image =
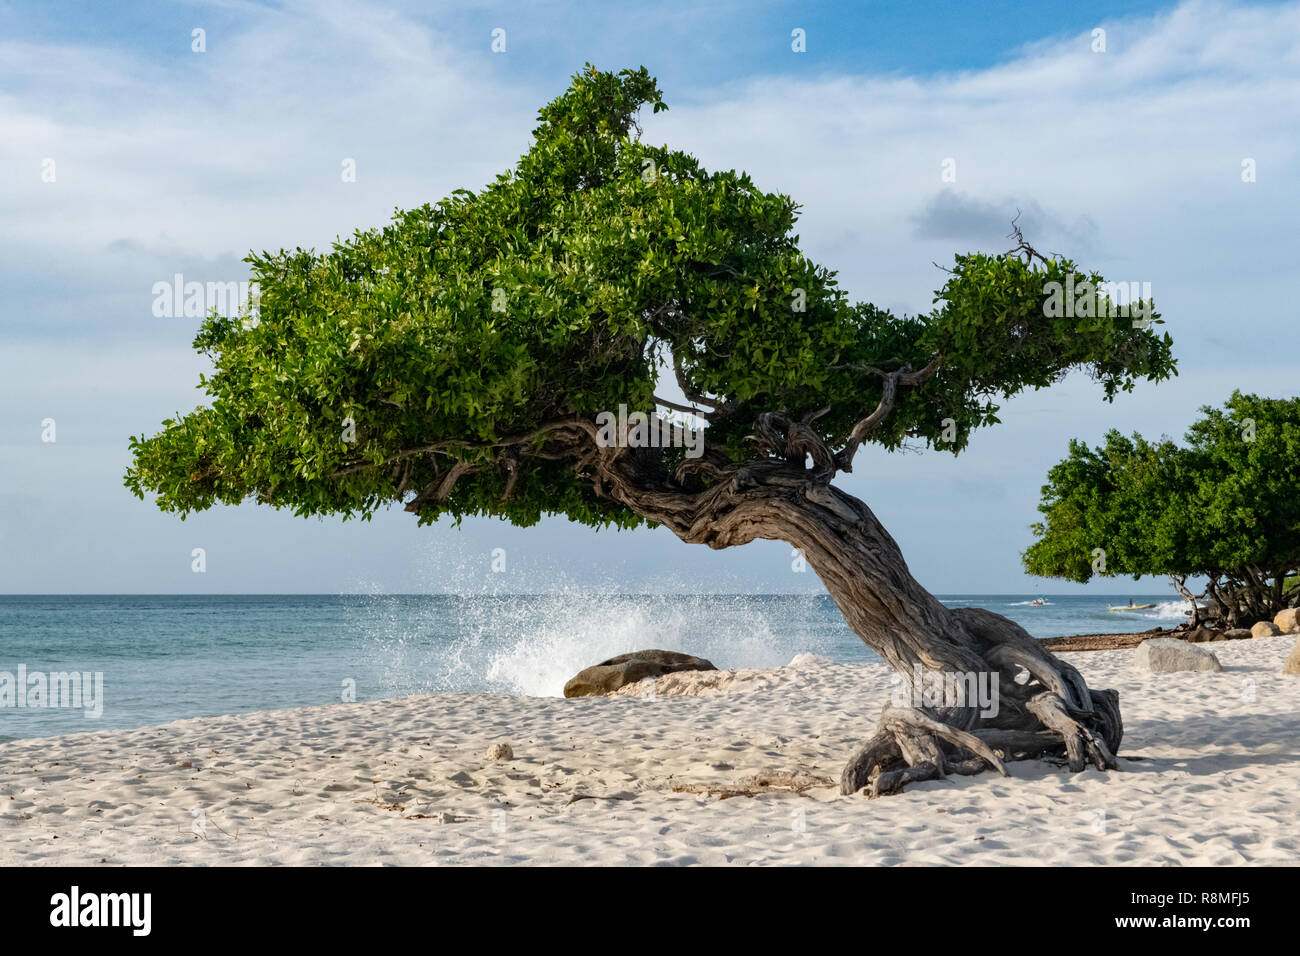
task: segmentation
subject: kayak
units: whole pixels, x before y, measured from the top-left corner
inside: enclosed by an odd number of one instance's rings
[[[1143,604],[1139,605],[1108,606],[1108,609],[1112,611],[1147,609],[1153,608],[1155,604]]]

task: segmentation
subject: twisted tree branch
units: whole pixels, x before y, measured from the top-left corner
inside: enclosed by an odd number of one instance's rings
[[[918,385],[930,379],[937,372],[942,358],[937,356],[919,371],[912,371],[909,365],[900,370],[888,372],[873,366],[850,366],[856,370],[882,379],[882,396],[875,409],[855,425],[844,446],[835,456],[835,463],[838,470],[851,473],[853,459],[857,450],[868,435],[886,419],[896,404],[899,388]]]

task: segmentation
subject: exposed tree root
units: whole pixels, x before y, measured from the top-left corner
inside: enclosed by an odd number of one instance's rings
[[[972,774],[988,767],[1006,775],[1005,768],[999,755],[985,742],[974,735],[932,718],[919,709],[885,704],[876,734],[851,757],[841,776],[841,793],[852,794],[868,785],[872,797],[900,791],[907,783],[944,777],[949,771],[961,774]]]
[[[949,709],[941,721],[919,708],[885,705],[875,735],[850,758],[841,776],[841,793],[852,794],[866,788],[870,798],[899,792],[909,783],[946,777],[949,773],[974,774],[990,768],[1006,775],[1005,762],[1058,756],[1075,773],[1091,765],[1100,770],[1118,770],[1115,754],[1123,733],[1115,690],[1091,691],[1074,668],[1059,662],[1050,668],[1035,654],[1003,645],[988,655],[1001,663],[1024,667],[1032,676],[1025,683],[1004,679],[1004,672],[995,673],[1003,695],[996,713],[981,718],[973,708]]]

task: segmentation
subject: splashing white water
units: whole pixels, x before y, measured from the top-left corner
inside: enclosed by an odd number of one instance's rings
[[[1160,602],[1153,608],[1142,613],[1147,616],[1162,620],[1183,620],[1187,618],[1191,607],[1188,602],[1182,599]]]
[[[540,696],[561,694],[565,681],[581,670],[615,655],[652,648],[704,656],[720,668],[781,666],[799,652],[824,648],[825,641],[794,622],[812,616],[807,612],[791,616],[788,601],[765,608],[750,597],[703,595],[623,595],[577,591],[564,592],[513,599],[510,603],[476,602],[469,604],[465,632],[470,640],[493,648],[488,655],[487,679],[508,692]]]
[[[482,563],[445,550],[436,556],[439,584],[450,593],[420,596],[369,595],[353,624],[365,639],[364,657],[382,673],[385,693],[446,692],[490,692],[536,696],[560,696],[565,682],[581,670],[621,653],[654,648],[698,655],[725,669],[782,666],[801,651],[833,655],[846,642],[866,659],[875,659],[848,630],[837,610],[819,597],[671,593],[626,594],[612,584],[594,590],[561,583],[538,595],[511,593],[504,576],[483,573]],[[683,587],[684,581],[666,581],[659,585]]]

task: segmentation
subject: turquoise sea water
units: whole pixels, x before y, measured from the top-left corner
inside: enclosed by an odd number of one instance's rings
[[[427,692],[465,691],[559,696],[565,681],[580,669],[619,653],[652,647],[696,653],[723,668],[777,666],[806,651],[847,662],[877,659],[847,628],[829,597],[757,595],[623,595],[565,592],[534,596],[360,595],[102,596],[0,596],[0,674],[74,672],[103,673],[102,714],[87,718],[83,708],[0,705],[0,740],[80,731],[143,726],[176,719],[339,702],[350,682],[360,700]],[[1178,623],[1186,606],[1162,594],[1133,600],[1158,605],[1150,611],[1107,611],[1107,604],[1127,604],[1128,596],[1048,596],[1046,607],[1029,606],[1034,595],[945,595],[948,606],[983,606],[1018,621],[1035,637],[1141,629]]]

